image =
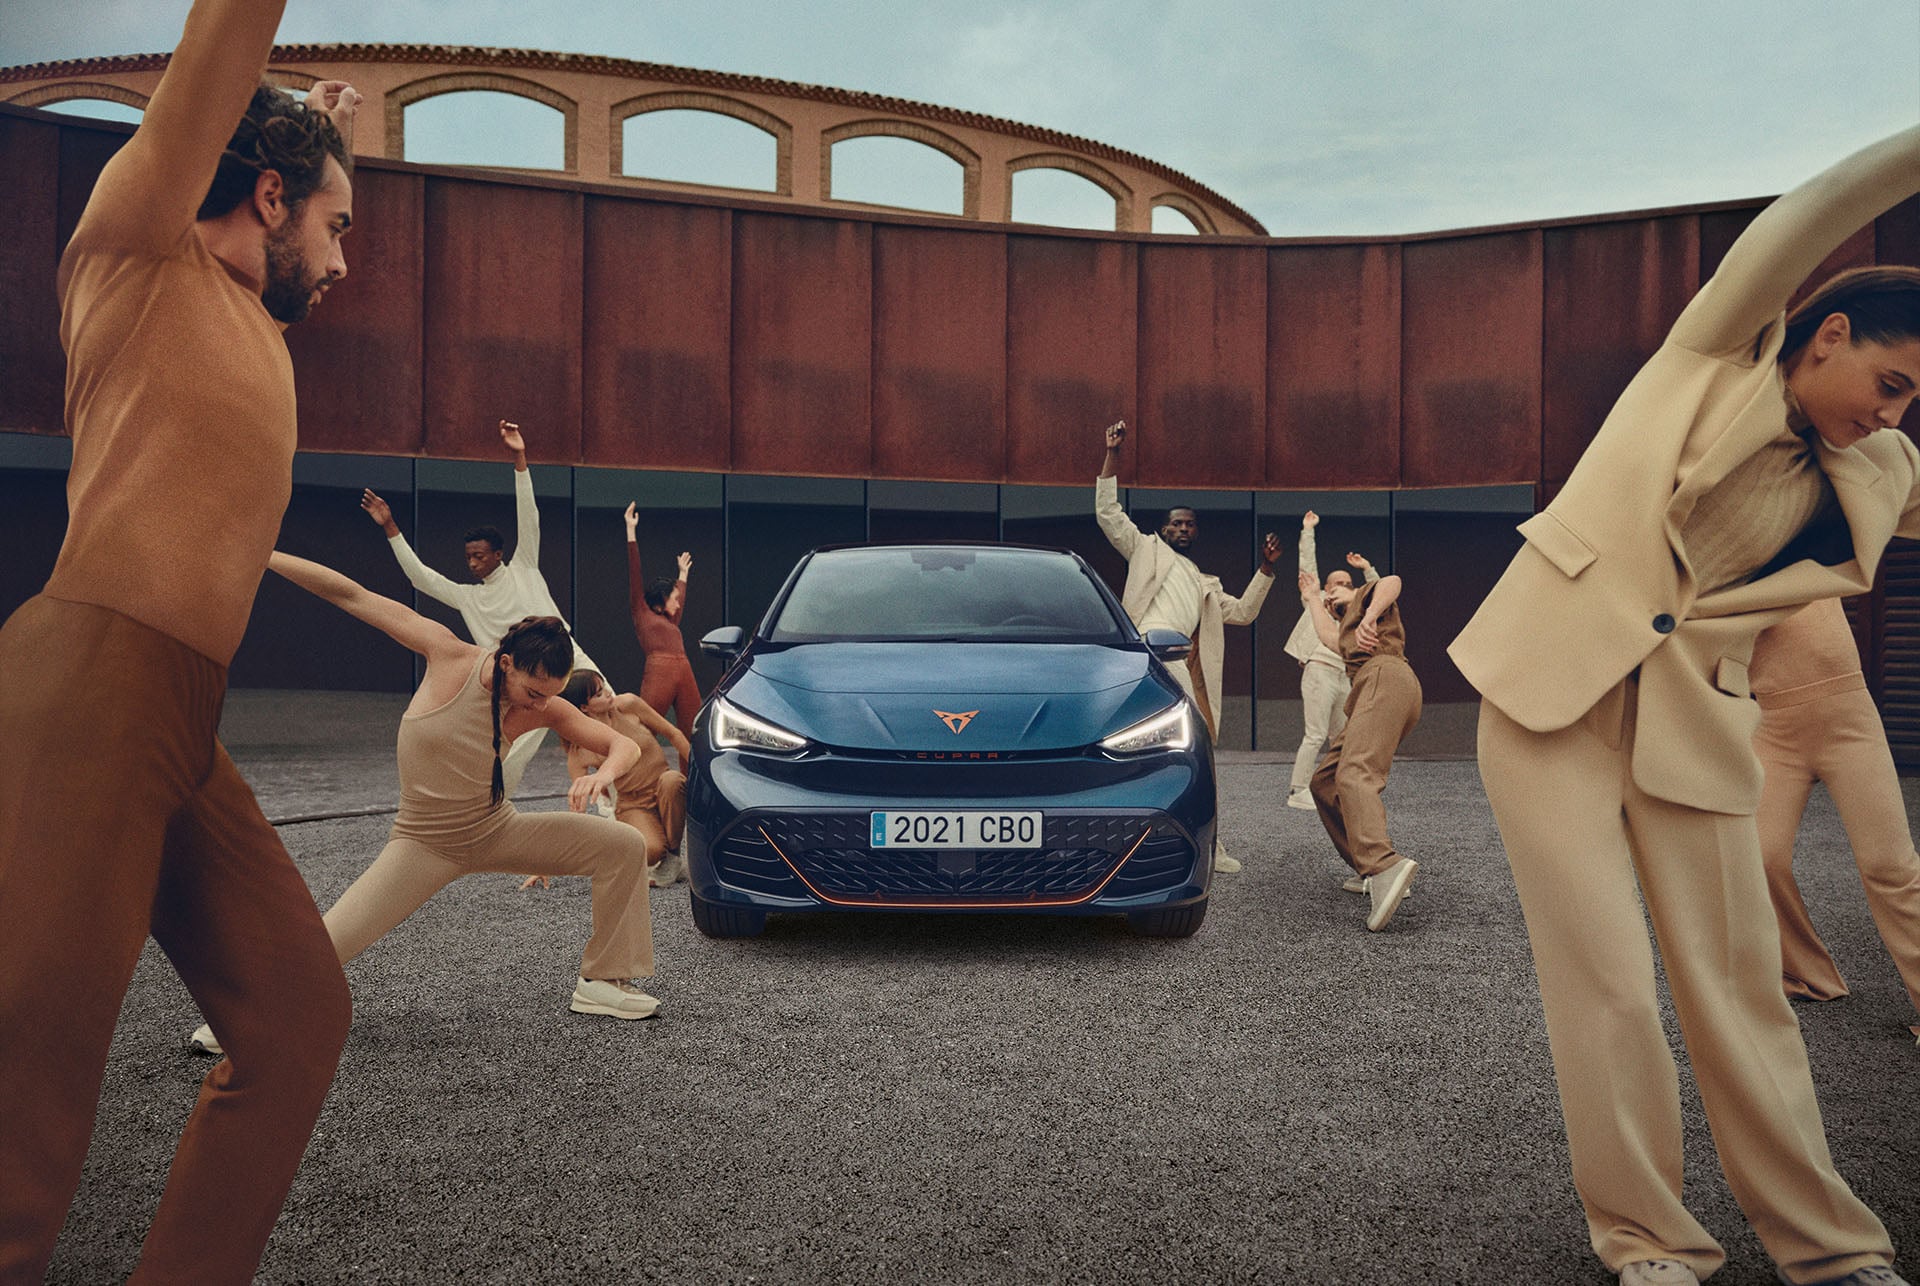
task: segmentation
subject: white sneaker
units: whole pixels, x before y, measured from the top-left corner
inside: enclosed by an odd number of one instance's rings
[[[687,879],[685,858],[677,852],[670,852],[649,870],[649,885],[656,888],[667,887]]]
[[[1369,931],[1378,931],[1386,927],[1406,896],[1412,880],[1418,868],[1418,862],[1403,857],[1386,870],[1368,878],[1367,887],[1370,900],[1370,912],[1365,925]]]
[[[1699,1277],[1683,1264],[1674,1260],[1658,1259],[1632,1262],[1622,1267],[1619,1276],[1620,1286],[1699,1286]]]
[[[1344,892],[1355,894],[1364,894],[1368,892],[1368,882],[1367,878],[1356,873],[1343,882],[1341,887]]]
[[[1290,791],[1286,801],[1286,806],[1293,809],[1311,812],[1317,812],[1317,806],[1310,791],[1306,789]]]
[[[190,1051],[217,1057],[225,1055],[223,1048],[214,1035],[209,1025],[202,1023],[188,1038],[187,1043]]]
[[[569,1008],[574,1013],[604,1015],[625,1020],[647,1019],[656,1015],[660,1004],[658,999],[644,992],[634,980],[589,980],[579,978]]]
[[[1243,869],[1241,863],[1227,854],[1223,843],[1216,840],[1214,851],[1213,868],[1214,872],[1235,873]]]

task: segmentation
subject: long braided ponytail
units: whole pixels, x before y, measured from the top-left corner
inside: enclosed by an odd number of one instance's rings
[[[573,643],[565,624],[557,617],[528,616],[518,621],[504,633],[492,659],[494,669],[491,696],[493,763],[491,777],[491,803],[497,807],[505,798],[503,762],[501,751],[501,705],[505,674],[504,659],[510,657],[516,669],[533,676],[560,677],[570,675],[574,657]]]

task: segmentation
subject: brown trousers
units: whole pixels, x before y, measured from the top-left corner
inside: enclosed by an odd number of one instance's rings
[[[1877,709],[1860,675],[1855,674],[1762,696],[1763,715],[1754,746],[1766,770],[1757,820],[1768,888],[1781,933],[1783,983],[1788,994],[1826,1001],[1847,994],[1847,985],[1811,921],[1793,874],[1794,844],[1814,780],[1823,781],[1840,814],[1875,923],[1916,1009],[1920,1011],[1920,854],[1916,853],[1898,777]]]
[[[23,605],[0,630],[0,728],[0,1075],[0,1282],[41,1281],[80,1177],[116,1018],[147,936],[154,937],[228,1049],[206,1077],[181,1137],[134,1281],[246,1282],[255,1270],[331,1082],[352,1017],[347,987],[311,893],[215,735],[225,688],[225,669],[177,641],[108,609],[40,596]]]
[[[1530,732],[1484,701],[1479,726],[1479,765],[1516,883],[1532,947],[1577,1186],[1595,1251],[1614,1272],[1633,1260],[1672,1257],[1704,1277],[1724,1262],[1724,1250],[1682,1204],[1682,1133],[1678,1074],[1661,1024],[1646,917],[1650,916],[1691,1063],[1728,1184],[1769,1254],[1793,1283],[1825,1281],[1893,1258],[1886,1230],[1833,1170],[1798,1023],[1779,985],[1780,952],[1753,817],[1710,813],[1649,796],[1634,783],[1630,768],[1636,728],[1637,680],[1629,678],[1577,723],[1552,733]]]
[[[1398,745],[1417,724],[1422,710],[1422,690],[1417,678],[1403,656],[1385,655],[1369,659],[1353,677],[1345,709],[1346,723],[1332,739],[1309,784],[1322,822],[1341,857],[1361,876],[1372,876],[1400,860],[1390,841],[1382,795]]]

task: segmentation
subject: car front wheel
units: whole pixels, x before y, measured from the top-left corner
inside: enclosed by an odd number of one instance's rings
[[[691,896],[692,917],[696,928],[705,936],[716,939],[748,938],[759,936],[765,927],[766,912],[755,908],[736,907],[708,901],[696,896]]]
[[[1128,913],[1127,919],[1130,929],[1139,936],[1174,938],[1191,936],[1201,927],[1206,915],[1208,903],[1203,901],[1186,906]]]

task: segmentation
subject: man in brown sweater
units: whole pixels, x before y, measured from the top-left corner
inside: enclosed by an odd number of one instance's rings
[[[351,221],[350,155],[343,137],[358,96],[339,82],[316,85],[304,106],[260,83],[283,6],[276,0],[199,0],[139,129],[105,168],[60,263],[61,337],[69,358],[66,415],[73,441],[68,530],[50,583],[0,627],[0,667],[17,678],[0,697],[0,1028],[16,1037],[0,1044],[0,1282],[40,1280],[79,1180],[116,1015],[150,932],[231,1050],[206,1078],[145,1242],[135,1280],[246,1281],[255,1269],[331,1081],[351,1015],[341,968],[306,885],[215,736],[226,679],[290,493],[296,421],[291,361],[281,334],[346,273],[339,242]],[[184,530],[203,531],[192,558],[176,553]]]

